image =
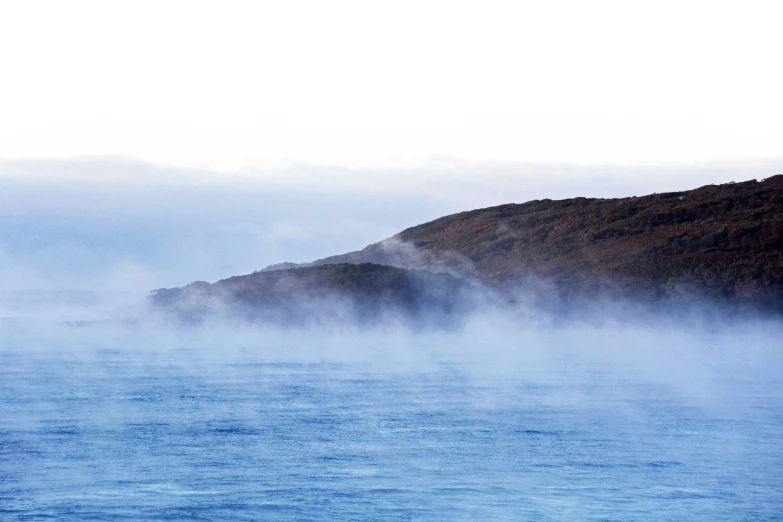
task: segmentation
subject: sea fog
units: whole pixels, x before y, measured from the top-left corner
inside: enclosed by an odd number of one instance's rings
[[[106,323],[80,327],[28,319],[3,322],[0,331],[0,510],[4,519],[235,519],[423,519],[652,520],[780,519],[783,508],[783,354],[780,348],[781,322],[767,319],[717,319],[711,314],[556,322],[495,312],[474,315],[460,329],[416,331],[396,325],[283,328],[229,324],[189,328]]]
[[[636,309],[625,303],[603,303],[573,317],[552,318],[534,308],[503,312],[481,307],[456,328],[412,329],[393,321],[360,328],[345,324],[287,328],[216,321],[188,328],[152,321],[106,321],[133,312],[151,290],[250,272],[280,261],[306,261],[363,247],[408,227],[451,212],[512,201],[580,196],[615,197],[695,187],[700,183],[759,178],[776,171],[768,164],[737,168],[708,166],[673,169],[659,182],[618,169],[549,167],[544,177],[540,166],[482,166],[448,163],[427,172],[408,171],[390,193],[361,184],[362,173],[298,166],[277,180],[217,182],[193,174],[110,160],[0,164],[0,204],[0,518],[10,520],[289,520],[293,519],[358,520],[778,520],[783,517],[783,333],[780,320],[693,306],[686,310]],[[473,181],[479,172],[492,176],[479,186]],[[294,175],[310,168],[306,184]]]

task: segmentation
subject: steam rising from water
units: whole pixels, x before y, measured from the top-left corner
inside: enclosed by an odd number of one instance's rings
[[[674,393],[704,398],[720,395],[720,379],[783,379],[783,352],[779,344],[783,327],[778,319],[719,318],[696,315],[678,320],[669,316],[614,319],[610,317],[601,321],[561,320],[556,325],[541,318],[534,320],[509,313],[490,312],[471,315],[460,329],[414,330],[393,322],[361,327],[344,324],[290,328],[230,322],[211,322],[204,326],[187,328],[161,323],[89,323],[83,327],[32,319],[3,322],[0,332],[3,352],[91,361],[105,350],[119,350],[140,361],[152,357],[169,364],[205,367],[256,359],[270,362],[335,363],[377,373],[429,373],[445,366],[471,380],[496,384],[518,380],[553,381],[593,379],[598,368],[604,380],[616,384],[645,382],[666,387]]]
[[[415,330],[391,321],[370,327],[320,325],[293,329],[215,321],[185,330],[160,321],[98,322],[76,328],[62,322],[140,314],[139,308],[117,312],[154,288],[248,272],[273,262],[305,260],[364,246],[417,222],[470,207],[532,198],[585,195],[580,187],[557,182],[575,193],[556,193],[542,182],[531,190],[527,181],[502,184],[503,190],[473,199],[474,167],[466,168],[460,190],[442,201],[404,194],[372,198],[370,190],[323,202],[323,186],[309,192],[287,186],[270,190],[252,183],[253,192],[212,185],[121,191],[98,184],[75,185],[72,198],[33,182],[5,181],[5,225],[0,232],[0,256],[6,269],[0,279],[0,367],[0,518],[143,519],[183,518],[244,519],[780,519],[783,515],[783,358],[781,321],[724,314],[720,311],[650,313],[615,302],[592,307],[588,315],[554,320],[533,310],[496,313],[482,301],[460,329]],[[580,182],[597,196],[621,196],[661,189],[610,176],[597,185],[594,171]],[[442,176],[427,186],[433,194],[454,181]],[[88,283],[96,292],[65,292]],[[357,209],[370,218],[355,222]]]
[[[208,519],[374,518],[461,519],[685,518],[696,519],[774,518],[781,514],[783,418],[783,355],[780,350],[781,324],[775,321],[746,320],[732,324],[658,318],[550,323],[490,313],[474,315],[460,330],[416,331],[387,324],[372,328],[320,327],[288,329],[223,323],[193,329],[108,323],[76,328],[28,319],[0,324],[0,492],[4,518],[36,516],[155,519],[198,515]]]

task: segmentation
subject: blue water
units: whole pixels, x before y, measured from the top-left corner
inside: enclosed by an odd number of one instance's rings
[[[420,368],[415,360],[403,368],[335,358],[270,356],[264,349],[246,349],[219,356],[223,347],[189,349],[85,347],[28,350],[17,342],[0,350],[0,520],[779,520],[783,517],[783,383],[773,370],[760,378],[714,373],[691,384],[617,370],[625,366],[563,357],[536,367],[535,371],[472,372],[471,365],[435,357]]]

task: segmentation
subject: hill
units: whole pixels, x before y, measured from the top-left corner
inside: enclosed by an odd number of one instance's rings
[[[367,263],[354,264],[336,264],[271,271],[262,271],[247,275],[231,277],[214,283],[196,282],[180,288],[154,290],[150,299],[155,308],[173,315],[183,322],[194,323],[218,316],[285,324],[350,320],[361,324],[391,318],[424,325],[429,322],[453,319],[466,312],[474,301],[467,298],[475,293],[476,289],[466,282],[453,276]]]
[[[568,300],[604,292],[637,299],[658,299],[684,295],[783,308],[783,174],[765,180],[705,186],[694,190],[615,199],[578,198],[554,201],[546,199],[463,212],[418,225],[365,249],[316,261],[312,264],[371,262],[407,268],[443,271],[501,289],[533,284],[534,291]]]
[[[290,324],[303,322],[344,320],[375,321],[390,315],[420,324],[458,318],[478,304],[477,296],[508,305],[524,301],[537,308],[559,309],[594,303],[596,298],[624,299],[647,304],[665,300],[722,303],[740,309],[760,309],[783,312],[783,174],[765,180],[705,186],[694,190],[615,199],[576,198],[556,201],[546,199],[462,212],[406,229],[390,238],[360,250],[301,265],[282,263],[252,274],[233,277],[212,284],[199,282],[180,288],[155,290],[150,300],[156,310],[171,314],[188,323],[218,315]]]

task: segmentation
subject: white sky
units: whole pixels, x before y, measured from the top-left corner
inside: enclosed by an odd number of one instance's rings
[[[0,1],[0,158],[31,158],[122,155],[159,163],[230,168],[287,160],[354,166],[386,166],[413,163],[431,157],[456,157],[472,161],[683,162],[733,158],[780,157],[783,140],[783,78],[780,31],[782,2],[628,2],[487,2],[369,2],[266,2],[80,1]]]

